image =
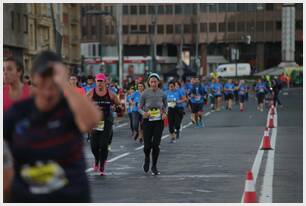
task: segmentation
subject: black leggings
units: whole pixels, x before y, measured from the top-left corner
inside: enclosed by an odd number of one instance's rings
[[[168,115],[169,131],[170,133],[174,133],[175,128],[178,132],[180,129],[180,127],[183,115],[183,111],[179,109],[176,107],[174,108],[168,108]]]
[[[100,162],[100,166],[103,166],[104,162],[107,160],[108,154],[108,144],[109,144],[112,132],[112,128],[113,122],[109,121],[105,121],[104,128],[104,130],[102,131],[93,130],[93,131],[90,138],[91,148],[93,154],[95,158],[95,164],[99,164]]]
[[[162,120],[154,121],[149,121],[148,119],[144,119],[143,127],[144,139],[144,151],[146,158],[150,158],[151,150],[152,152],[152,162],[153,166],[156,166],[160,150],[159,146],[161,141],[161,137],[163,132],[164,126],[164,124]]]

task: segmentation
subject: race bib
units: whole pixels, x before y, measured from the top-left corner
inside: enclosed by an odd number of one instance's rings
[[[96,127],[95,130],[102,131],[104,130],[104,121],[99,121],[99,122]]]
[[[200,101],[201,97],[202,96],[195,96],[195,100],[198,101]]]
[[[160,109],[151,109],[153,110],[149,110],[150,118],[149,116],[149,121],[154,121],[161,120],[161,114]]]
[[[30,192],[34,194],[47,194],[60,189],[67,185],[69,181],[66,177],[64,169],[57,163],[53,161],[50,161],[47,163],[38,162],[33,166],[26,165],[21,168],[21,176],[24,180],[29,186]]]
[[[174,108],[176,106],[176,102],[168,102],[168,107]]]

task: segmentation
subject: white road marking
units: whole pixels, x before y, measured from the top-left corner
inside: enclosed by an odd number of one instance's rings
[[[125,123],[121,124],[117,125],[119,126],[115,126],[115,128],[118,128],[128,125],[128,123]]]
[[[272,203],[273,199],[273,185],[274,165],[274,160],[276,143],[277,133],[277,115],[275,115],[274,120],[275,128],[272,129],[271,142],[271,147],[274,149],[268,151],[268,155],[266,165],[265,172],[263,178],[263,182],[259,199],[260,204],[261,203]]]
[[[108,163],[113,162],[128,155],[131,153],[128,152],[123,154],[122,154],[107,161]]]

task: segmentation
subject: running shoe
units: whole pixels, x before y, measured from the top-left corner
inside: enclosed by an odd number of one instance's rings
[[[157,169],[157,167],[156,166],[152,166],[151,169],[152,175],[159,175],[160,173]]]
[[[176,131],[176,139],[179,139],[180,137],[180,131],[178,131],[180,130]]]
[[[105,166],[99,168],[99,175],[101,176],[105,176],[104,167]]]
[[[100,171],[99,170],[99,164],[94,163],[93,167],[93,171],[96,172]]]
[[[111,151],[111,145],[108,145],[108,151]]]
[[[201,119],[199,122],[199,128],[204,128],[204,124]]]
[[[147,173],[149,170],[150,162],[150,158],[148,157],[149,158],[145,157],[143,168],[145,173]]]

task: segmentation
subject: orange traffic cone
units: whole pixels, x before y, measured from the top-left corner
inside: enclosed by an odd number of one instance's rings
[[[270,116],[268,127],[269,128],[274,128],[274,121],[273,116]]]
[[[247,170],[246,177],[245,187],[244,194],[244,203],[256,203],[256,194],[254,182],[253,177],[253,175],[251,170],[249,170],[248,172]]]
[[[261,150],[270,150],[272,149],[271,146],[269,135],[268,131],[267,129],[269,128],[266,128],[264,134],[263,140],[261,148]]]

